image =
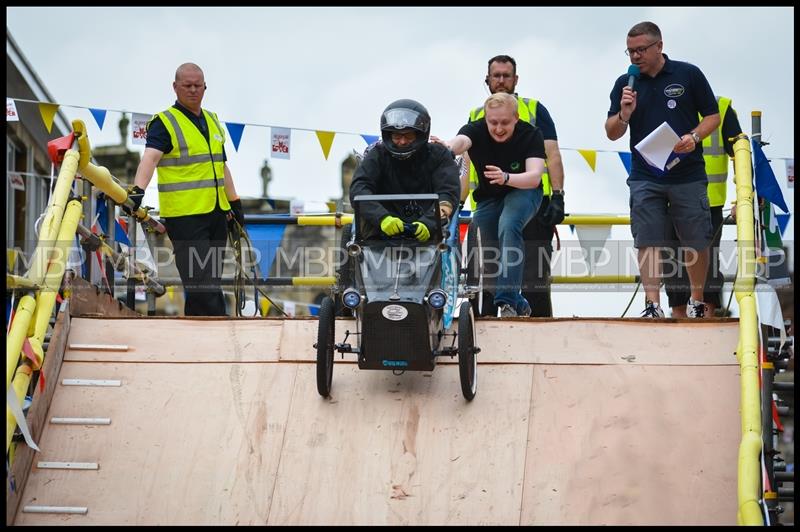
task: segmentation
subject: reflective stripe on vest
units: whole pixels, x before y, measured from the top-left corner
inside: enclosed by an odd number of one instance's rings
[[[158,114],[169,134],[172,144],[172,151],[164,154],[158,164],[158,183],[160,215],[164,217],[173,217],[207,213],[212,211],[218,202],[222,210],[231,210],[224,189],[224,171],[223,150],[225,135],[215,114],[207,111],[203,110],[209,130],[209,137],[208,141],[194,124],[181,111],[171,108]]]
[[[519,119],[530,123],[535,126],[536,120],[536,113],[539,101],[525,98],[517,98]],[[469,191],[468,200],[473,212],[475,209],[475,203],[472,192],[478,187],[479,179],[476,171],[471,161],[470,163],[469,176]],[[542,175],[542,185],[544,196],[551,196],[552,190],[545,158],[545,169]],[[485,111],[483,106],[479,106],[470,111],[470,122],[477,121],[485,116]]]
[[[724,142],[722,128],[727,111],[731,104],[731,100],[724,97],[717,97],[718,106],[720,115],[720,124],[718,128],[704,139],[702,143],[706,171],[708,179],[708,194],[710,207],[723,206],[726,201],[728,168],[730,159],[724,149]]]

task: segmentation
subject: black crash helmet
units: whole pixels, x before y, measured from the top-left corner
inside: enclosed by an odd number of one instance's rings
[[[380,126],[384,145],[393,156],[399,159],[407,159],[421,147],[428,143],[430,132],[430,116],[427,110],[422,104],[410,99],[401,99],[389,104],[382,113]],[[417,137],[415,141],[403,147],[396,146],[391,139],[391,133],[411,128],[417,131]]]

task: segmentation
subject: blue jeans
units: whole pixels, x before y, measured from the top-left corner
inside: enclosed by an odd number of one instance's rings
[[[496,305],[508,304],[519,313],[529,304],[520,294],[524,265],[524,252],[523,229],[537,211],[542,200],[542,189],[536,189],[514,189],[502,198],[490,198],[481,200],[478,204],[472,220],[480,229],[483,246],[498,246],[500,255],[500,266],[494,300]]]

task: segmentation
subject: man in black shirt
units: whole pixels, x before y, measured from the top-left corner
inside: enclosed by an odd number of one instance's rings
[[[638,252],[640,274],[645,293],[645,317],[660,318],[665,316],[660,306],[660,282],[661,278],[660,249],[670,244],[669,229],[674,225],[682,246],[692,253],[687,265],[692,293],[687,308],[687,317],[704,317],[706,306],[702,300],[709,254],[708,249],[713,234],[707,191],[707,182],[701,141],[718,127],[720,120],[716,99],[707,80],[698,67],[688,63],[670,60],[662,51],[663,45],[660,29],[653,22],[643,22],[633,26],[628,32],[626,53],[642,73],[634,87],[628,86],[629,76],[624,74],[618,78],[610,94],[610,106],[605,127],[608,138],[613,141],[622,138],[630,124],[630,144],[632,155],[632,167],[628,182],[630,189],[631,229]],[[634,147],[665,121],[680,137],[672,150],[683,158],[665,171],[656,171]]]
[[[225,302],[221,288],[221,254],[224,250],[227,237],[226,225],[229,217],[234,217],[242,226],[244,222],[241,206],[225,156],[224,148],[225,134],[216,114],[200,107],[206,88],[203,71],[196,64],[186,63],[177,68],[173,85],[178,100],[172,107],[154,116],[149,123],[146,147],[136,173],[133,186],[129,197],[134,200],[134,210],[138,208],[155,170],[158,169],[159,208],[175,253],[176,265],[184,287],[185,302],[184,315],[226,316]]]
[[[443,143],[457,155],[467,152],[478,174],[478,185],[473,194],[477,207],[472,221],[480,230],[485,249],[497,244],[497,255],[500,260],[496,291],[494,299],[501,317],[528,316],[531,310],[528,302],[520,292],[524,263],[523,229],[537,211],[542,201],[542,192],[539,186],[544,168],[545,151],[541,130],[519,119],[516,99],[510,94],[499,92],[489,97],[484,104],[485,117],[465,125],[452,140]]]

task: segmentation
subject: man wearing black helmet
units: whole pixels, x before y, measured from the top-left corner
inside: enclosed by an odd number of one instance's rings
[[[380,122],[382,141],[367,152],[355,171],[350,189],[350,200],[360,195],[377,194],[411,194],[434,193],[439,195],[441,216],[449,216],[458,204],[460,190],[459,169],[450,151],[444,146],[429,143],[431,121],[429,113],[424,106],[414,100],[402,99],[389,104],[382,113]],[[398,207],[369,202],[360,207],[360,211],[375,233],[381,232],[390,237],[403,232],[405,223],[413,224],[415,237],[422,242],[427,241],[440,222],[424,214],[412,219]]]

